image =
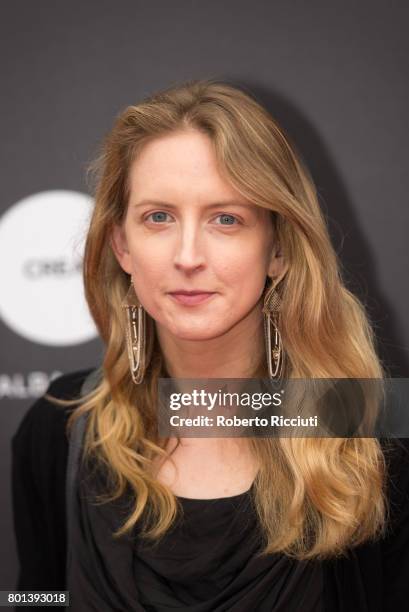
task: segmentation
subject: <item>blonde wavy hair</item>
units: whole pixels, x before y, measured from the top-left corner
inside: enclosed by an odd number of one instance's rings
[[[255,205],[271,210],[277,237],[289,269],[279,285],[282,301],[280,327],[286,358],[287,376],[295,378],[382,378],[386,376],[374,348],[374,335],[362,303],[344,286],[337,257],[332,246],[312,178],[283,129],[251,94],[224,82],[212,79],[187,82],[158,93],[121,112],[102,144],[101,152],[91,168],[95,178],[95,204],[86,241],[83,270],[86,298],[93,318],[105,345],[101,382],[78,403],[69,418],[68,429],[83,412],[88,414],[83,453],[105,469],[107,489],[102,501],[114,500],[130,492],[131,510],[115,537],[129,533],[138,523],[141,537],[154,543],[170,528],[182,508],[171,490],[152,476],[153,460],[167,457],[166,440],[157,437],[157,378],[167,376],[152,318],[147,314],[147,370],[143,382],[136,386],[131,379],[125,340],[125,321],[121,303],[129,287],[129,276],[122,270],[112,250],[110,240],[113,225],[123,222],[129,195],[128,170],[145,143],[168,133],[193,128],[210,136],[218,162],[234,188]],[[266,544],[261,554],[281,552],[299,560],[334,557],[345,554],[348,549],[383,533],[388,508],[385,494],[386,462],[377,438],[254,438],[250,446],[261,466],[254,483],[254,505]],[[266,363],[254,374],[268,378]]]

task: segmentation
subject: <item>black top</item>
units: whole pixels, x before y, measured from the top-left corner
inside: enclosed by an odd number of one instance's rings
[[[86,519],[79,527],[77,534],[87,546],[73,548],[81,552],[70,578],[72,608],[75,612],[120,610],[133,611],[239,612],[248,610],[271,611],[375,612],[408,610],[409,596],[409,440],[403,439],[393,442],[393,449],[386,454],[390,476],[389,496],[391,511],[388,535],[381,540],[370,542],[351,550],[347,558],[322,562],[301,563],[292,561],[282,555],[271,555],[263,559],[254,557],[259,545],[257,526],[249,492],[234,497],[212,500],[180,499],[184,509],[184,522],[179,521],[155,548],[146,547],[137,536],[115,541],[108,539],[107,534],[122,523],[115,503],[102,506],[86,505]],[[70,409],[57,407],[40,397],[27,412],[12,441],[13,499],[20,572],[16,590],[63,590],[68,587],[65,572],[66,541],[65,479],[68,449],[68,441],[65,428]],[[78,397],[83,380],[91,369],[62,376],[50,385],[49,394],[65,398]],[[78,505],[84,507],[87,482],[86,478],[79,487]],[[104,561],[97,566],[92,565],[96,557]]]
[[[182,610],[186,612],[213,612],[258,610],[262,612],[282,611],[299,609],[305,612],[322,612],[322,571],[319,563],[297,563],[281,555],[270,555],[261,559],[254,558],[260,546],[255,516],[251,509],[251,496],[247,494],[212,500],[197,500],[181,498],[184,514],[162,540],[153,547],[143,543],[136,528],[130,537],[115,541],[107,536],[118,528],[126,515],[127,498],[99,507],[86,502],[97,493],[105,490],[103,477],[82,469],[79,478],[80,494],[77,499],[78,506],[72,522],[72,556],[68,574],[68,587],[73,608],[77,612],[112,610],[127,612]]]

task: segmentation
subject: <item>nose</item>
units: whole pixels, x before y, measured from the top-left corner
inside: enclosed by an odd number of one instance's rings
[[[192,223],[181,224],[178,232],[174,258],[174,264],[176,268],[187,273],[205,267],[205,255],[203,246],[203,238],[200,234],[200,228]]]

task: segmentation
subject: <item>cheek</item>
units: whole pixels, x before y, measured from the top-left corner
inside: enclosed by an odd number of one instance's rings
[[[146,249],[142,253],[137,251],[131,251],[131,260],[132,276],[136,293],[145,308],[151,316],[156,316],[159,305],[158,296],[163,290],[163,282],[167,277],[169,273],[169,264],[158,255],[158,251],[154,252]]]
[[[130,247],[132,274],[135,283],[138,282],[141,286],[148,285],[157,284],[159,278],[163,279],[169,267],[169,258],[166,256],[165,249],[151,248],[149,244],[144,243],[144,249],[132,247]]]
[[[267,272],[268,270],[264,254],[258,253],[256,249],[250,254],[246,252],[236,252],[234,257],[224,259],[219,262],[220,265],[216,268],[219,276],[227,286],[244,292],[243,298],[247,298],[247,294],[253,294],[263,288],[265,283]]]
[[[242,248],[225,248],[209,249],[211,253],[206,262],[206,269],[200,273],[202,279],[206,279],[205,284],[217,286],[225,299],[218,303],[221,306],[235,312],[248,308],[255,304],[260,297],[264,288],[267,274],[267,263],[265,253],[257,242],[251,245],[247,242]],[[145,240],[143,249],[136,248],[134,244],[130,246],[132,274],[136,293],[151,316],[157,317],[164,307],[163,294],[169,287],[169,280],[174,286],[180,278],[179,273],[175,274],[167,248],[159,249],[156,244],[151,247]]]

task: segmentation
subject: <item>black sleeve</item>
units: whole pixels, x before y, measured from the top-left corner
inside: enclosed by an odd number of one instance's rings
[[[70,407],[60,407],[42,396],[28,410],[12,439],[12,496],[14,523],[19,563],[19,574],[16,590],[65,590],[66,536],[65,484],[68,449],[68,440],[66,432],[66,422],[74,406]],[[52,381],[46,392],[58,398],[69,399],[79,396],[83,380],[92,369],[88,369],[64,375]]]
[[[390,516],[387,534],[382,543],[382,560],[384,577],[383,584],[383,611],[388,612],[399,612],[408,609],[409,603],[409,439],[404,438],[394,440],[393,448],[389,451],[387,458],[389,466],[389,496]]]

